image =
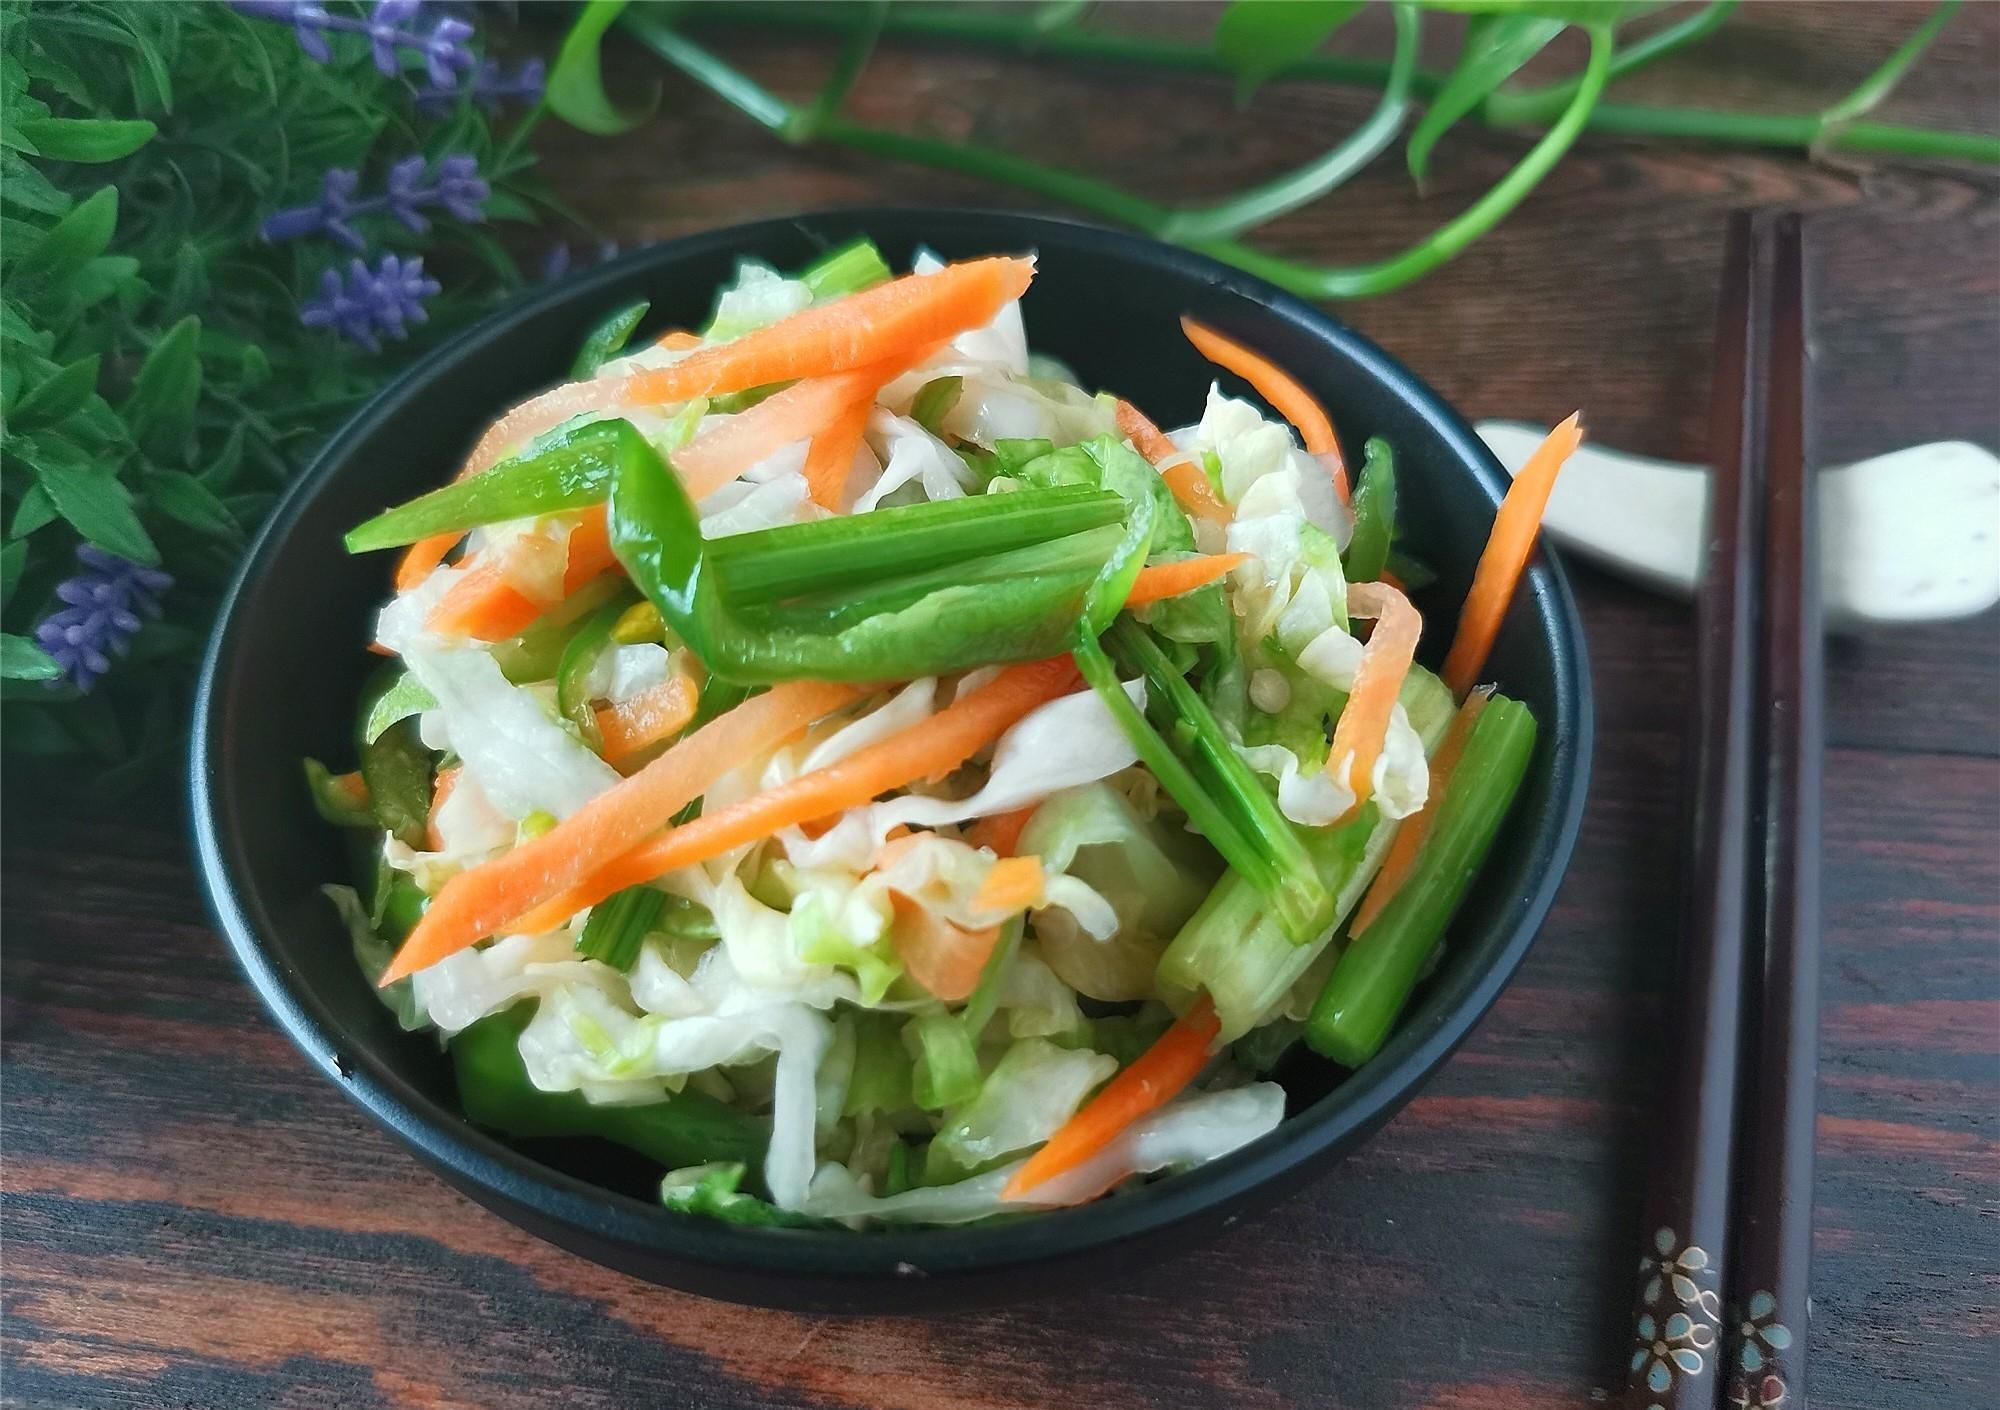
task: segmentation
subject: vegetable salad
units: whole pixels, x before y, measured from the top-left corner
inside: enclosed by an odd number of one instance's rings
[[[1234,1151],[1277,1126],[1286,1102],[1269,1071],[1298,1042],[1350,1067],[1375,1053],[1431,959],[1526,770],[1536,727],[1525,707],[1477,683],[1576,420],[1555,431],[1502,508],[1440,676],[1414,661],[1423,624],[1407,593],[1423,569],[1398,552],[1394,449],[1373,439],[1353,459],[1304,387],[1248,347],[1186,321],[1195,348],[1257,389],[1258,403],[1211,391],[1196,423],[1173,433],[1030,350],[1020,309],[1032,259],[920,260],[899,278],[865,240],[788,274],[746,260],[703,330],[637,334],[648,306],[619,309],[580,348],[569,380],[500,415],[446,485],[357,526],[350,551],[396,550],[395,591],[374,626],[384,665],[359,708],[357,770],[305,766],[320,813],[353,832],[363,884],[329,887],[365,972],[406,1028],[434,1031],[449,1048],[467,1118],[511,1137],[598,1137],[656,1160],[667,1206],[754,1225],[954,1224],[1081,1201]]]

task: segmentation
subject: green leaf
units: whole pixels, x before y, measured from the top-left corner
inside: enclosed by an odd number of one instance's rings
[[[19,680],[50,680],[61,676],[61,666],[30,639],[9,633],[0,633],[0,678]]]
[[[81,464],[43,458],[35,466],[39,486],[47,495],[58,513],[89,541],[110,552],[150,567],[160,562],[159,553],[140,522],[128,489],[113,473]]]
[[[14,429],[27,430],[60,422],[81,406],[95,388],[100,362],[100,356],[95,353],[62,367],[29,389],[14,406],[8,419]]]
[[[603,36],[627,5],[625,0],[591,0],[580,11],[562,45],[547,82],[546,99],[551,109],[573,126],[598,136],[614,136],[629,130],[651,116],[659,104],[661,87],[656,83],[642,110],[622,114],[603,90],[599,49]]]
[[[198,353],[201,329],[200,318],[192,313],[179,321],[156,343],[140,369],[121,411],[135,441],[155,454],[169,459],[179,456],[192,429],[195,407],[203,381]]]
[[[1362,8],[1362,0],[1232,0],[1218,22],[1214,37],[1215,51],[1238,77],[1239,99],[1246,99],[1266,79],[1288,65],[1312,55],[1328,37]]]
[[[1468,27],[1457,63],[1411,135],[1407,150],[1407,163],[1412,176],[1422,184],[1432,149],[1447,131],[1542,50],[1567,27],[1564,21],[1529,13],[1477,16]]]
[[[241,528],[219,498],[197,478],[181,470],[155,471],[146,477],[144,487],[149,505],[162,514],[195,530],[215,536],[234,538],[240,536]]]
[[[22,254],[11,273],[19,284],[60,287],[106,250],[116,225],[118,205],[117,188],[104,187],[76,206],[42,236],[41,240]]]
[[[150,141],[158,129],[151,121],[98,118],[45,117],[21,121],[17,126],[19,135],[30,140],[43,158],[84,163],[103,163],[129,156]]]
[[[32,164],[15,151],[0,149],[0,201],[37,213],[58,216],[71,209],[73,202],[71,197],[57,188]]]
[[[28,546],[24,541],[14,540],[0,550],[0,609],[4,609],[12,600],[26,562]]]
[[[30,486],[22,497],[8,531],[10,538],[19,541],[58,518],[54,502],[38,483]]]

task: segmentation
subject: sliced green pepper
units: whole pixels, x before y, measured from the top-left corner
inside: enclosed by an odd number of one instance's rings
[[[406,719],[391,726],[361,750],[361,773],[368,788],[370,805],[379,826],[405,844],[420,849],[425,845],[432,790],[432,754],[420,742],[415,721]]]
[[[1396,511],[1396,483],[1393,451],[1386,441],[1378,437],[1366,441],[1363,465],[1352,499],[1355,526],[1342,562],[1345,575],[1352,582],[1378,581],[1387,562],[1394,534]]]
[[[616,310],[593,329],[580,348],[571,368],[571,380],[583,380],[593,377],[603,364],[620,353],[634,330],[650,309],[648,301],[638,301]]]

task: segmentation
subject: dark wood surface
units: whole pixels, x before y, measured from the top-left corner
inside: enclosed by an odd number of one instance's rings
[[[1579,567],[1599,700],[1597,771],[1582,844],[1544,935],[1515,982],[1440,1077],[1359,1154],[1277,1209],[1129,1284],[936,1320],[836,1320],[741,1309],[660,1291],[557,1252],[446,1190],[308,1067],[266,1020],[201,913],[174,796],[82,818],[11,793],[5,809],[3,1400],[33,1407],[696,1406],[1326,1406],[1487,1410],[1595,1404],[1621,1385],[1677,894],[1677,779],[1691,635],[1686,610]],[[1830,643],[1826,773],[1825,962],[1812,1386],[1818,1405],[1849,1410],[1989,1406],[2000,1401],[1995,1284],[2000,1242],[2000,632],[1990,617]],[[1828,461],[1948,435],[2000,444],[2000,204],[1991,175],[1879,171],[1589,139],[1499,232],[1417,288],[1342,310],[1471,413],[1551,420],[1579,405],[1605,442],[1670,457],[1699,456],[1722,216],[1735,205],[1793,203],[1817,211],[1815,440]],[[981,135],[1054,161],[1082,161],[1160,194],[1213,192],[1301,159],[1368,104],[1356,94],[1282,85],[1239,113],[1221,82],[1069,70],[899,44],[879,54],[854,102],[866,119]],[[552,131],[542,144],[562,189],[627,244],[796,208],[876,200],[1019,204],[1013,193],[843,155],[788,150],[673,82],[659,118],[615,144]],[[1753,6],[1730,21],[1735,42],[1644,81],[1713,103],[1802,110],[1851,84],[1917,21],[1915,6]],[[1393,249],[1469,198],[1521,150],[1521,140],[1469,129],[1448,139],[1424,200],[1386,163],[1323,208],[1288,219],[1268,238],[1295,254],[1335,260]],[[1992,129],[2000,125],[2000,6],[1969,6],[1883,116]],[[786,91],[805,91],[827,59],[817,43],[769,38],[724,48]],[[1189,26],[1186,13],[1126,12],[1120,22]]]

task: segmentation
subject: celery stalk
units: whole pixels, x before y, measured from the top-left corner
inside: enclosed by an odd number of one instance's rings
[[[1313,1009],[1307,1027],[1308,1042],[1320,1053],[1347,1066],[1359,1066],[1379,1050],[1466,892],[1507,815],[1533,752],[1536,730],[1532,715],[1522,703],[1495,695],[1474,725],[1413,871],[1362,938],[1344,952]]]

